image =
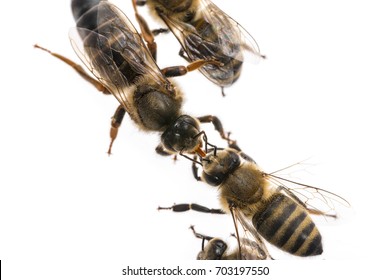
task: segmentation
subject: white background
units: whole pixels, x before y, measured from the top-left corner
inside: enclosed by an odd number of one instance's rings
[[[157,206],[183,202],[195,202],[218,208],[217,191],[192,179],[189,161],[180,158],[175,164],[171,159],[158,156],[154,151],[159,135],[141,133],[127,117],[123,123],[111,157],[106,154],[109,142],[110,118],[118,104],[114,97],[102,95],[80,78],[71,68],[32,46],[37,43],[79,62],[68,41],[68,29],[74,25],[69,1],[9,1],[3,4],[1,22],[2,88],[0,96],[0,150],[0,258],[3,262],[2,272],[6,279],[93,279],[120,278],[121,268],[136,263],[141,265],[152,264],[162,261],[178,264],[195,258],[201,244],[187,228],[193,224],[202,233],[227,238],[233,230],[230,217],[185,213],[156,212]],[[216,1],[218,5],[246,28],[256,39],[267,59],[256,65],[246,64],[241,77],[233,87],[226,89],[227,98],[221,98],[219,89],[197,72],[177,79],[186,96],[185,111],[196,116],[211,114],[219,116],[228,130],[233,132],[241,147],[267,171],[272,171],[309,157],[312,164],[300,180],[335,192],[348,199],[354,208],[339,223],[319,223],[324,241],[324,254],[317,259],[337,260],[343,271],[332,271],[333,263],[313,265],[321,271],[320,276],[373,274],[385,269],[382,265],[388,248],[389,142],[390,46],[388,30],[390,23],[386,1],[240,1]],[[179,46],[171,35],[158,37],[158,63],[163,67],[185,63],[178,55]],[[133,19],[131,1],[114,1]],[[293,258],[276,250],[272,250],[274,257],[281,259]],[[217,136],[207,124],[208,137],[219,144]],[[283,271],[283,263],[274,261],[273,265]],[[147,8],[140,8],[142,14],[147,15]]]

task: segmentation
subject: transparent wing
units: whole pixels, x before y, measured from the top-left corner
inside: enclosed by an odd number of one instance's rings
[[[235,72],[235,64],[230,62],[237,60],[238,62],[242,62],[243,57],[238,45],[236,44],[234,50],[230,50],[223,53],[223,49],[219,43],[218,38],[211,38],[202,35],[191,25],[163,15],[160,15],[173,34],[174,34],[180,43],[189,61],[195,61],[200,59],[211,60],[215,60],[220,62],[224,65],[222,67],[210,64],[204,66],[199,69],[208,79],[220,86],[228,86],[232,84],[236,78],[234,74]]]
[[[79,27],[71,29],[69,34],[72,46],[79,57],[96,78],[109,90],[128,111],[132,110],[131,91],[131,87],[136,79],[144,75],[148,75],[148,78],[166,88],[171,88],[170,83],[163,75],[151,56],[142,39],[132,24],[120,10],[108,2],[102,1],[100,4],[89,10],[83,17],[96,18],[96,26],[91,30]]]
[[[218,41],[214,41],[209,38],[201,36],[195,28],[195,27],[187,23],[177,20],[174,18],[161,14],[161,17],[170,30],[175,36],[181,45],[183,49],[186,53],[189,59],[193,61],[199,59],[210,59],[218,55],[221,49],[219,45]]]
[[[245,56],[245,60],[257,62],[263,57],[260,52],[259,46],[255,40],[241,25],[220,9],[213,3],[209,0],[200,0],[201,12],[203,16],[206,20],[213,28],[218,37],[218,41],[223,53],[226,55],[232,54],[232,48],[235,44],[239,44],[244,52]]]
[[[302,205],[308,210],[310,214],[317,215],[321,215],[327,217],[338,218],[338,213],[346,209],[351,207],[348,201],[339,195],[322,188],[317,187],[291,180],[278,175],[281,170],[285,170],[290,168],[293,166],[298,166],[302,163],[298,163],[291,166],[272,173],[264,173],[264,175],[268,181],[285,194]]]
[[[110,91],[127,110],[131,110],[130,100],[128,100],[128,91],[130,88],[130,84],[128,80],[113,61],[113,56],[111,50],[108,48],[104,50],[101,49],[99,44],[92,44],[91,41],[100,42],[104,45],[108,45],[108,39],[101,35],[92,31],[84,29],[85,34],[89,34],[89,44],[86,42],[81,42],[78,32],[81,28],[72,28],[70,32],[70,38],[72,46],[74,50],[84,64],[99,81],[101,83]]]
[[[245,56],[245,60],[256,62],[262,58],[258,45],[251,35],[239,24],[221,10],[209,0],[200,0],[197,15],[205,21],[200,23],[197,30],[194,26],[163,14],[160,15],[168,27],[177,38],[183,49],[191,60],[202,59],[211,59],[222,55],[242,61],[244,60],[243,56],[236,53],[243,51]]]
[[[266,246],[265,242],[263,238],[257,231],[252,224],[248,219],[239,209],[233,207],[231,208],[234,224],[242,228],[242,232],[245,236],[239,236],[238,242],[241,249],[241,253],[242,259],[261,259],[259,260],[273,259],[268,250]],[[237,228],[236,233],[240,230]]]

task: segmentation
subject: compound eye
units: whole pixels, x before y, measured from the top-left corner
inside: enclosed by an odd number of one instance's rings
[[[241,163],[241,162],[240,158],[238,154],[234,152],[229,152],[228,169],[231,170],[235,170]]]
[[[183,126],[187,128],[192,127],[196,129],[197,130],[199,130],[199,126],[195,119],[189,116],[185,115],[184,115],[179,118],[178,124],[182,124]]]
[[[227,248],[227,246],[225,242],[221,240],[217,239],[215,240],[213,240],[214,246],[214,251],[217,257],[222,257]]]
[[[210,175],[204,172],[203,173],[203,177],[206,182],[207,183],[212,186],[218,186],[223,183],[224,178],[223,174],[216,174]]]
[[[216,157],[209,154],[207,158],[206,156],[204,167],[203,165],[203,178],[206,182],[212,186],[217,186],[221,184],[240,166],[241,162],[240,158],[238,154],[234,152],[224,150],[224,151],[218,153]]]

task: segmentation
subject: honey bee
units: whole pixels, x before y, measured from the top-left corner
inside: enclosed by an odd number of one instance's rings
[[[219,197],[222,209],[212,209],[202,206],[193,207],[189,204],[178,204],[180,210],[187,209],[208,213],[232,213],[234,224],[238,223],[261,244],[262,237],[271,244],[288,253],[301,257],[321,255],[323,251],[322,236],[310,215],[320,215],[333,218],[337,217],[335,203],[339,203],[344,206],[349,207],[349,203],[341,197],[323,189],[291,181],[272,174],[266,173],[260,169],[253,159],[240,150],[235,142],[231,142],[228,148],[211,151],[202,160],[202,174],[198,177],[198,169],[194,161],[193,168],[195,178],[219,189]],[[175,206],[160,208],[176,211]],[[288,182],[294,184],[295,188],[286,187]]]
[[[240,76],[244,59],[244,54],[254,60],[258,60],[266,57],[260,53],[258,45],[251,35],[239,24],[209,0],[185,0],[181,1],[161,0],[133,0],[133,3],[137,18],[143,30],[149,30],[144,21],[137,11],[136,5],[147,5],[155,18],[162,20],[181,44],[181,48],[179,55],[188,61],[195,61],[199,59],[212,59],[221,62],[222,66],[211,64],[204,65],[199,69],[202,74],[212,82],[221,87],[223,97],[224,95],[224,88],[233,84]],[[149,34],[149,40],[153,41],[151,32],[143,32]]]
[[[202,138],[205,139],[205,133],[200,128],[200,122],[212,122],[221,135],[225,137],[222,125],[218,118],[210,115],[196,118],[183,114],[182,109],[183,95],[176,85],[167,78],[169,76],[182,75],[207,61],[198,61],[195,65],[171,67],[160,70],[143,41],[141,37],[128,18],[114,5],[106,1],[94,0],[85,1],[72,0],[72,11],[78,26],[70,31],[70,38],[72,46],[79,57],[97,79],[93,78],[84,71],[82,67],[67,58],[36,45],[34,46],[46,51],[71,66],[85,79],[105,94],[113,94],[120,104],[112,119],[111,125],[109,155],[125,113],[129,114],[131,118],[141,130],[149,132],[159,132],[162,140],[155,150],[163,155],[190,153],[197,153],[202,156],[206,155],[202,149]]]
[[[196,232],[194,226],[189,227],[193,232],[196,237],[202,239],[202,248],[197,257],[198,260],[261,260],[272,259],[264,243],[259,243],[249,239],[245,238],[240,238],[241,251],[237,248],[230,252],[229,251],[228,245],[226,242],[219,238],[212,237],[205,235]],[[204,246],[205,240],[209,242]]]

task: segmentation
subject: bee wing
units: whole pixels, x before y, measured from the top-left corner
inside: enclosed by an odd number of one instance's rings
[[[221,10],[209,0],[199,0],[200,7],[198,11],[199,17],[204,18],[209,27],[213,29],[209,33],[211,38],[201,34],[191,25],[182,21],[176,20],[175,18],[160,14],[161,17],[171,31],[176,37],[191,60],[204,59],[211,59],[223,55],[238,60],[243,61],[244,57],[237,54],[237,44],[239,44],[246,55],[245,59],[256,62],[262,58],[258,45],[252,36],[239,24]]]
[[[218,43],[212,41],[207,38],[201,36],[193,26],[189,24],[175,19],[176,18],[171,17],[161,14],[160,16],[164,21],[170,30],[175,36],[190,59],[192,61],[200,59],[211,59],[219,52],[220,48]]]
[[[221,48],[223,53],[228,56],[232,54],[232,47],[238,42],[241,46],[246,56],[245,59],[250,61],[257,62],[263,57],[260,52],[259,46],[253,37],[237,22],[224,12],[212,2],[209,0],[200,0],[201,10],[202,15],[206,20],[214,29],[218,37],[219,44]]]
[[[108,39],[104,36],[89,30],[78,28],[71,28],[69,35],[73,49],[84,64],[97,79],[102,84],[110,91],[127,110],[131,107],[127,98],[127,91],[129,88],[129,82],[113,61],[113,56],[111,51],[109,48],[102,51],[100,44],[89,44],[80,42],[81,40],[78,35],[78,31],[82,31],[88,34],[89,43],[94,39],[95,42],[101,42],[101,45],[108,45]]]
[[[312,186],[291,180],[278,176],[274,174],[268,174],[264,173],[267,179],[282,192],[303,206],[308,210],[310,214],[317,215],[321,215],[325,217],[337,218],[340,207],[349,208],[350,206],[349,202],[342,197],[334,193],[318,187]]]
[[[257,231],[254,227],[251,221],[249,221],[247,217],[238,209],[233,207],[231,210],[235,225],[238,224],[242,227],[245,238],[239,238],[237,242],[241,242],[241,247],[245,247],[250,249],[251,251],[250,255],[252,256],[257,255],[256,259],[260,259],[262,260],[269,259],[273,259],[268,250],[265,243],[263,238]],[[242,255],[246,254],[242,251]]]
[[[142,38],[127,17],[117,8],[113,5],[103,0],[101,3],[88,11],[85,15],[92,14],[96,14],[97,23],[94,30],[77,27],[71,29],[69,35],[72,46],[76,53],[90,71],[118,100],[128,111],[132,110],[131,101],[131,94],[133,82],[136,77],[142,75],[146,75],[160,85],[167,88],[171,85],[163,75],[144,44]]]

